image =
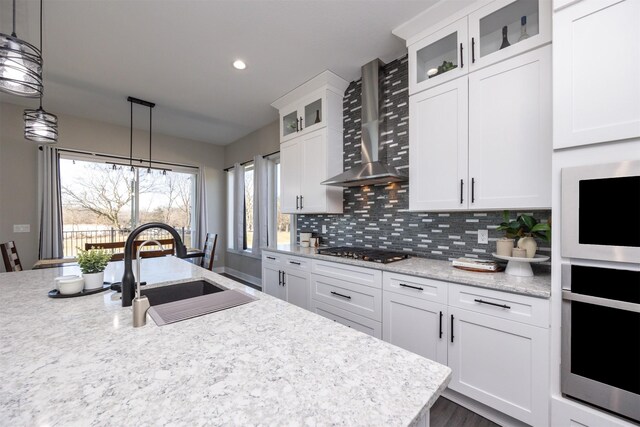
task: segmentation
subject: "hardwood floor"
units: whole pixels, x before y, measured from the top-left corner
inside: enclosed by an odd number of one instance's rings
[[[262,289],[258,286],[256,285],[226,273],[221,273],[219,274],[223,276],[238,282],[255,289],[261,291]]]
[[[445,398],[440,397],[431,409],[430,418],[430,427],[499,427],[499,425]]]

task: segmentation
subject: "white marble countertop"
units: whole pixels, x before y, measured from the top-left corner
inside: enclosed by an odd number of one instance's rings
[[[429,409],[449,382],[451,372],[449,368],[309,312],[173,257],[144,259],[141,277],[151,284],[205,276],[227,288],[243,290],[260,299],[249,304],[158,328],[148,316],[146,327],[132,328],[132,309],[120,307],[119,295],[111,291],[78,298],[52,299],[45,294],[53,287],[53,277],[78,272],[77,267],[59,268],[0,274],[0,286],[3,302],[0,311],[0,425],[230,425],[407,425],[417,422]],[[122,262],[109,264],[104,280],[119,280],[122,273]]]
[[[542,298],[550,298],[551,292],[551,277],[549,273],[539,274],[533,277],[517,277],[508,275],[503,272],[489,273],[483,273],[471,272],[453,268],[450,262],[439,260],[415,257],[400,261],[384,264],[346,258],[317,254],[315,248],[309,248],[287,245],[280,245],[276,248],[261,248],[265,251],[277,252],[292,255],[313,258],[399,273],[438,280],[493,289]]]

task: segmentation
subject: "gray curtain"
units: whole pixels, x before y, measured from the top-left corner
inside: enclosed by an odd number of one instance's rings
[[[272,240],[275,241],[274,211],[276,207],[274,201],[275,164],[270,160],[266,159],[259,155],[254,157],[254,196],[253,213],[254,231],[252,245],[252,252],[255,254],[261,254],[261,248],[269,246]]]
[[[38,154],[38,174],[39,224],[39,259],[52,258],[59,258],[63,256],[63,230],[59,155],[57,149],[49,146],[41,146],[42,150]]]
[[[206,239],[206,235],[208,231],[207,222],[207,211],[206,188],[206,184],[204,168],[200,168],[199,171],[196,182],[196,193],[197,195],[196,200],[194,224],[195,232],[193,236],[192,246],[195,248],[204,248],[204,244]]]
[[[233,170],[233,244],[232,248],[235,250],[241,251],[245,249],[245,234],[244,230],[245,218],[245,187],[244,183],[245,177],[245,168],[239,163],[235,163]]]

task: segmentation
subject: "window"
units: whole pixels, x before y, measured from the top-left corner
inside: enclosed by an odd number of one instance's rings
[[[160,171],[152,169],[148,172],[146,167],[134,167],[132,171],[129,167],[91,161],[81,157],[61,157],[60,162],[60,171],[62,195],[64,256],[75,256],[77,248],[84,248],[85,243],[101,243],[125,241],[132,229],[141,224],[152,222],[161,222],[171,225],[178,231],[187,247],[191,247],[192,224],[195,224],[194,215],[196,175],[188,169]],[[150,230],[142,237],[169,238],[169,234],[162,230]]]
[[[254,171],[253,162],[245,164],[244,179],[244,208],[245,212],[244,219],[244,242],[242,250],[248,253],[252,252],[253,237],[254,231]],[[280,203],[280,163],[279,158],[270,158],[275,164],[275,178],[273,195],[276,214],[272,216],[275,223],[268,229],[275,230],[277,244],[289,244],[291,241],[291,215],[286,214],[282,214]],[[234,171],[230,170],[227,175],[227,204],[228,210],[227,227],[229,239],[227,245],[228,249],[234,250],[234,230],[233,226],[234,210]],[[269,245],[274,244],[273,239],[269,238]]]

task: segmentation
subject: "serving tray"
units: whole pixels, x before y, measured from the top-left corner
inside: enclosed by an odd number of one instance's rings
[[[53,298],[71,298],[85,296],[100,293],[111,288],[111,282],[104,282],[102,288],[98,288],[93,290],[87,291],[83,291],[78,293],[72,294],[61,294],[56,288],[48,292],[48,297]]]

